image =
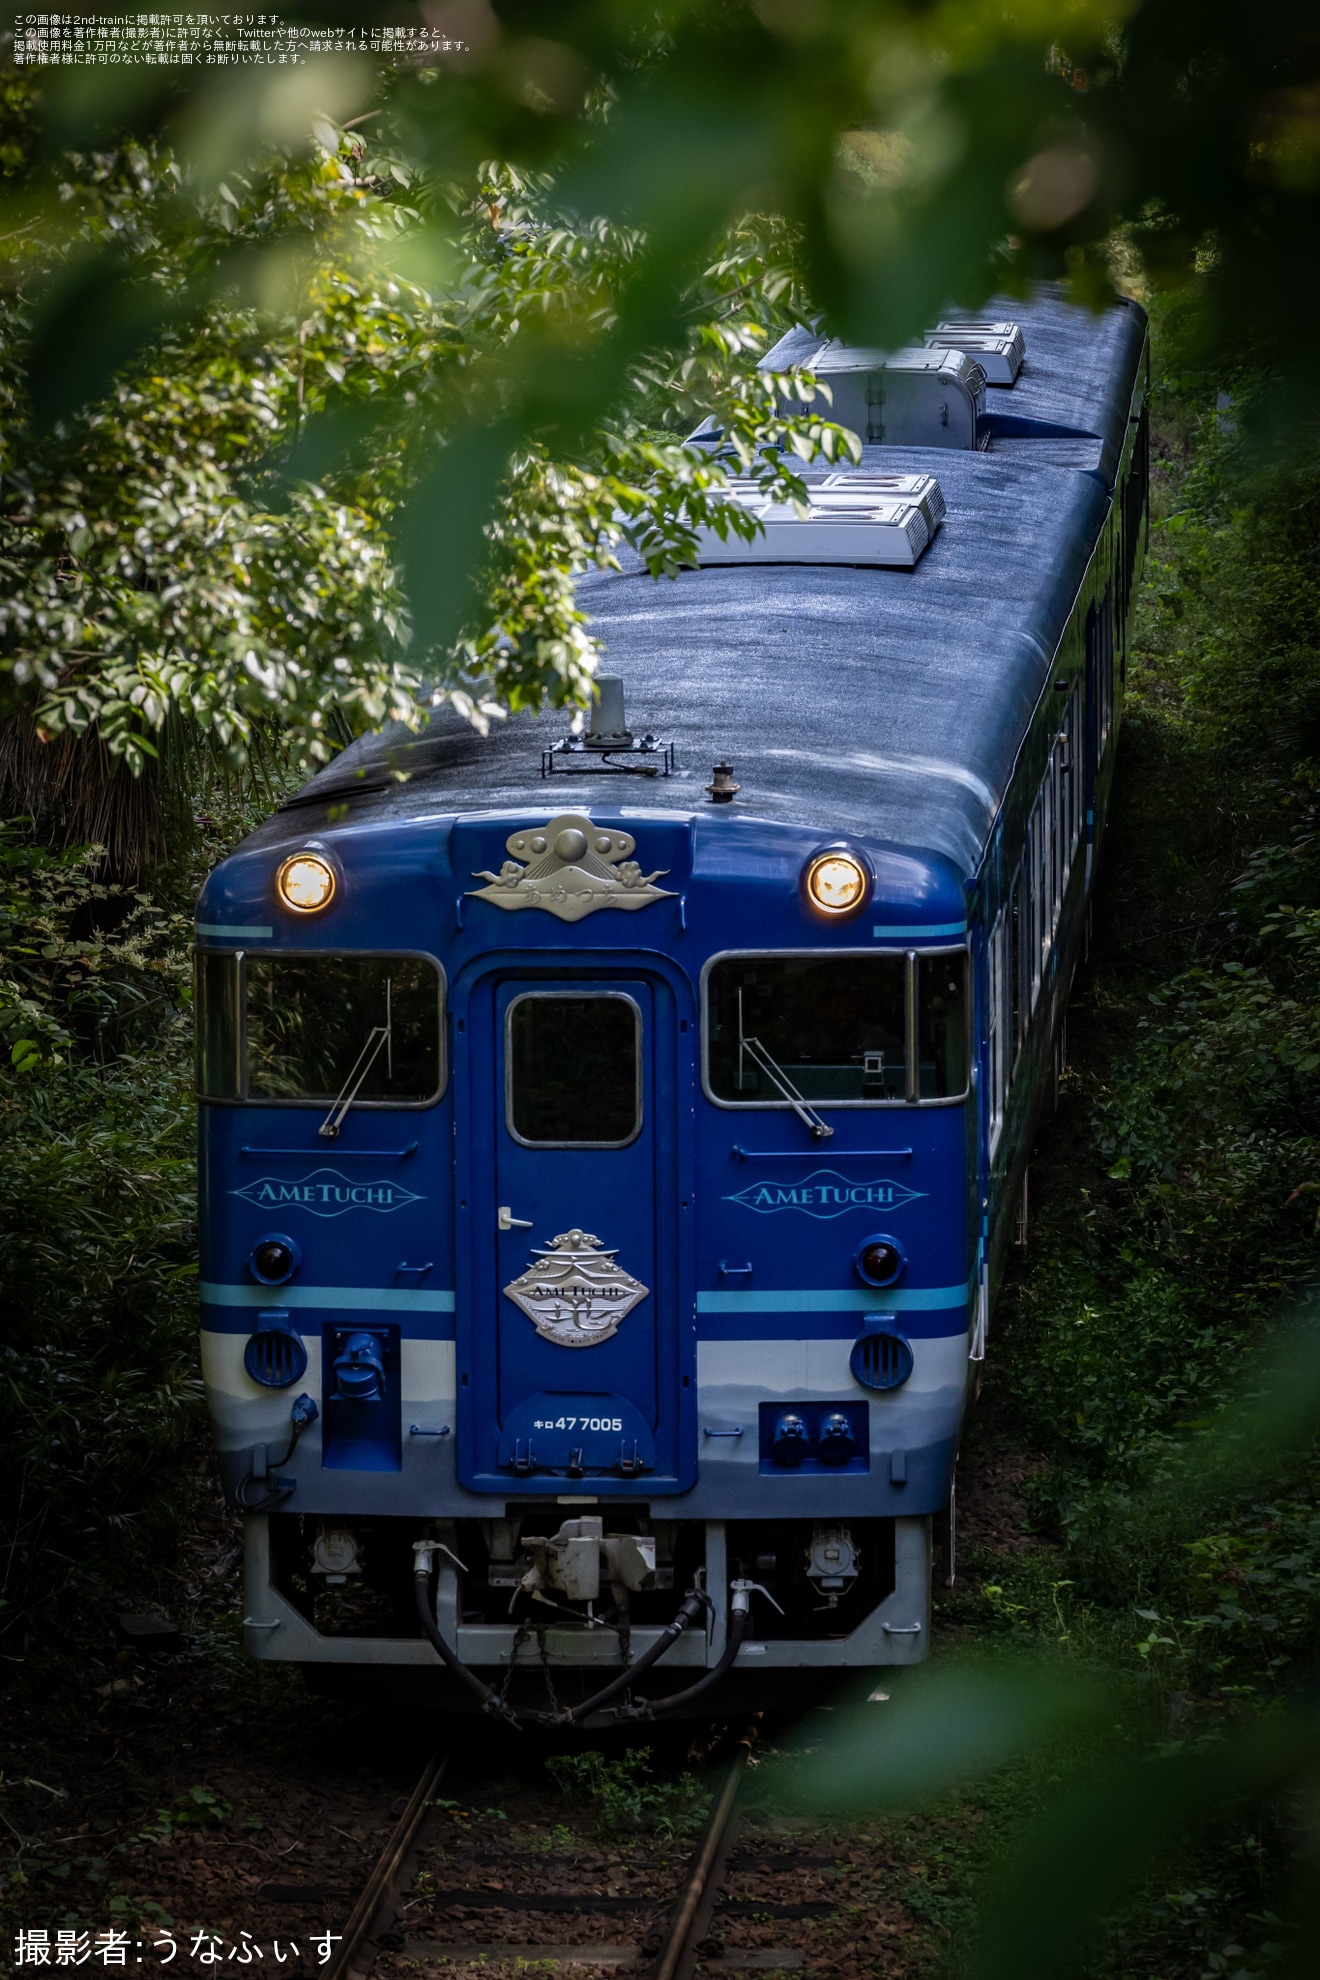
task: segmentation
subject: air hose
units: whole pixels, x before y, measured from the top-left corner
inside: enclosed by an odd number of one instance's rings
[[[692,1621],[710,1606],[709,1598],[701,1588],[694,1587],[687,1595],[674,1618],[647,1649],[619,1675],[599,1691],[570,1709],[558,1715],[553,1722],[561,1725],[577,1723],[600,1708],[633,1683],[636,1677],[659,1661]]]
[[[697,1699],[715,1686],[731,1669],[746,1636],[750,1621],[749,1607],[740,1610],[735,1606],[731,1613],[724,1651],[717,1663],[693,1684],[677,1692],[658,1698],[639,1700],[629,1715],[647,1718]],[[735,1592],[734,1604],[739,1600]]]
[[[426,1540],[414,1543],[414,1587],[417,1612],[427,1637],[444,1663],[477,1697],[485,1711],[521,1731],[520,1722],[501,1697],[461,1660],[445,1640],[435,1620],[430,1591],[433,1556],[439,1546],[439,1542]]]

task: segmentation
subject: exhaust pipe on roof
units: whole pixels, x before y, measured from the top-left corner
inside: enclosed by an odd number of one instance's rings
[[[591,725],[583,740],[585,748],[600,751],[632,748],[633,737],[627,726],[623,679],[615,676],[597,676],[593,685]]]

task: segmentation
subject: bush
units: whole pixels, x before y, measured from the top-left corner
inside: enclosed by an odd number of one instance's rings
[[[156,1572],[187,1496],[177,1490],[178,1467],[189,1468],[203,1418],[196,1352],[195,1164],[187,974],[188,920],[182,911],[95,880],[96,848],[54,857],[24,842],[13,824],[0,827],[0,920],[6,956],[0,981],[0,1023],[10,1064],[0,1076],[0,1491],[8,1568],[0,1610],[0,1632],[51,1623],[91,1597],[116,1594]]]

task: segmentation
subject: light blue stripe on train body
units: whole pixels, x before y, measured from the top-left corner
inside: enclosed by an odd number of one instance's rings
[[[873,925],[873,939],[905,939],[962,937],[966,932],[966,924],[963,922],[907,926],[893,925]]]
[[[705,1313],[776,1313],[909,1311],[935,1311],[961,1306],[970,1295],[967,1284],[952,1287],[869,1292],[826,1290],[707,1291],[697,1293],[697,1311]],[[218,1306],[256,1308],[284,1307],[409,1312],[454,1312],[456,1299],[453,1290],[388,1289],[364,1287],[267,1287],[203,1282],[199,1289],[202,1302]]]
[[[236,925],[196,923],[196,934],[210,938],[269,939],[273,937],[273,926],[265,925]]]
[[[327,1310],[371,1310],[385,1312],[454,1312],[455,1298],[453,1290],[388,1289],[364,1287],[308,1287],[237,1285],[203,1282],[199,1288],[202,1303],[228,1307],[259,1308],[317,1308]]]
[[[962,1306],[970,1295],[967,1283],[944,1288],[877,1290],[867,1293],[844,1290],[709,1291],[697,1293],[698,1312],[733,1313],[932,1311]]]

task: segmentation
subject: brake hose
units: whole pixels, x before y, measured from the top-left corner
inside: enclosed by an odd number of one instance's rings
[[[427,1637],[444,1663],[478,1698],[484,1711],[503,1720],[516,1729],[521,1730],[520,1722],[498,1693],[461,1660],[442,1635],[434,1616],[430,1592],[433,1556],[441,1544],[431,1539],[414,1543],[414,1587],[417,1612]]]
[[[713,1688],[727,1673],[734,1663],[746,1635],[750,1621],[749,1609],[735,1610],[731,1613],[724,1651],[718,1662],[693,1684],[675,1693],[637,1701],[633,1709],[636,1716],[648,1718],[679,1705],[685,1705]]]

